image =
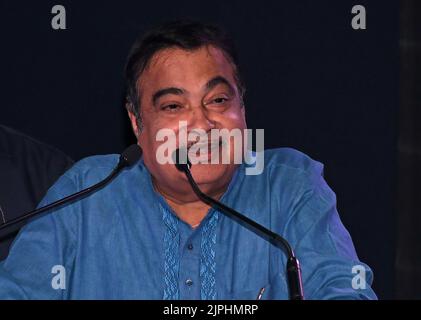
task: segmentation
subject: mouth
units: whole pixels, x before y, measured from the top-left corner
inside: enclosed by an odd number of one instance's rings
[[[188,143],[187,147],[187,151],[190,158],[194,157],[200,162],[208,163],[214,156],[219,156],[224,145],[224,141],[219,137],[218,139]]]
[[[223,142],[221,138],[213,140],[211,140],[203,142],[202,141],[196,142],[191,142],[187,144],[187,150],[190,151],[190,150],[194,145],[195,149],[209,148],[207,149],[210,150],[211,150],[216,148],[222,146]]]

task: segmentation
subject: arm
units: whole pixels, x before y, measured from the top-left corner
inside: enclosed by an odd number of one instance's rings
[[[376,295],[371,288],[373,277],[371,269],[366,265],[359,261],[350,236],[340,220],[336,207],[336,196],[326,183],[321,175],[311,176],[306,191],[301,193],[303,195],[294,207],[293,212],[288,222],[286,237],[290,240],[301,263],[302,269],[304,292],[307,299],[376,299]]]
[[[66,298],[70,290],[69,280],[71,276],[72,267],[75,255],[75,227],[76,218],[73,205],[69,205],[35,219],[21,230],[14,242],[8,257],[0,265],[0,299],[59,299]],[[50,190],[39,206],[47,204],[73,192],[75,188],[69,178],[63,176]],[[54,289],[52,283],[57,283],[57,274],[52,273],[53,266],[63,266],[67,274],[60,280],[65,280],[65,289]],[[64,275],[60,273],[59,277]]]

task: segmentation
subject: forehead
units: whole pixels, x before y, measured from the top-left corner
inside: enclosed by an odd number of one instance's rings
[[[157,87],[170,86],[199,88],[211,78],[219,75],[234,83],[234,69],[233,65],[223,52],[222,50],[211,46],[204,46],[195,50],[189,51],[178,48],[170,48],[159,51],[153,56],[139,79],[138,84],[142,87],[141,91],[144,93],[150,89],[156,89]]]

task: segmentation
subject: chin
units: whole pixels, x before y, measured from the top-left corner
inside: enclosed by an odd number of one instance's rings
[[[225,184],[228,185],[237,166],[236,165],[212,164],[199,164],[192,166],[191,170],[193,177],[198,185],[207,185],[205,184],[213,185],[221,187]]]

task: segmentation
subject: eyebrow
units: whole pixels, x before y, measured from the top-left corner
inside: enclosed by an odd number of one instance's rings
[[[231,94],[235,91],[233,87],[229,81],[225,78],[221,76],[216,76],[207,82],[205,86],[207,90],[210,90],[217,86],[217,85],[222,84],[226,85],[229,89]]]
[[[181,88],[173,87],[167,87],[169,88],[164,88],[159,90],[154,93],[152,97],[152,101],[153,105],[155,105],[158,99],[165,95],[170,94],[178,95],[182,95],[186,93],[186,90]],[[220,84],[224,84],[228,87],[231,94],[235,91],[233,87],[227,79],[221,76],[216,76],[207,82],[204,87],[205,87],[207,91],[211,90],[215,87]]]
[[[169,87],[167,88],[161,89],[157,91],[153,94],[152,99],[153,105],[155,105],[158,99],[163,96],[168,94],[181,95],[185,93],[185,90],[180,88],[173,87]]]

